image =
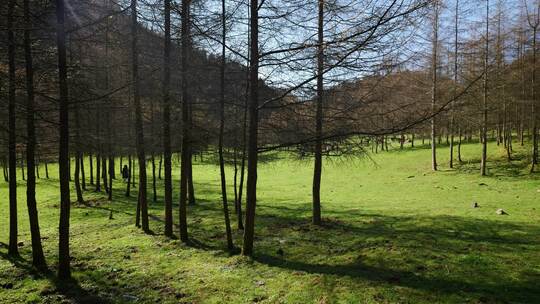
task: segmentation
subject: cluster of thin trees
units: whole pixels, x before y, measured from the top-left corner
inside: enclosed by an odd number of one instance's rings
[[[1,65],[2,95],[8,102],[6,114],[4,177],[9,182],[10,228],[9,254],[17,255],[17,160],[26,171],[27,201],[31,229],[33,264],[40,269],[46,267],[40,236],[35,189],[39,163],[59,162],[60,209],[58,278],[70,278],[69,226],[70,222],[70,183],[74,183],[78,203],[84,203],[84,190],[105,191],[111,201],[118,160],[129,167],[125,196],[137,188],[136,225],[146,233],[151,233],[148,210],[150,192],[157,201],[156,176],[164,179],[164,235],[173,238],[173,190],[179,189],[179,239],[189,243],[187,205],[196,203],[192,169],[193,155],[215,153],[219,165],[224,223],[228,251],[234,251],[229,204],[233,199],[237,228],[244,231],[242,254],[252,256],[255,236],[258,155],[272,150],[289,149],[314,156],[312,222],[321,225],[321,184],[324,156],[348,151],[365,153],[367,145],[386,151],[391,137],[403,146],[406,139],[431,140],[433,170],[437,170],[437,145],[445,134],[450,147],[450,167],[454,167],[454,144],[457,136],[459,161],[461,141],[478,132],[483,147],[481,173],[486,175],[488,132],[496,132],[497,143],[506,146],[510,160],[515,134],[523,145],[531,138],[531,173],[538,158],[536,83],[536,36],[540,17],[538,7],[524,2],[522,17],[515,27],[503,17],[501,4],[496,15],[491,15],[489,0],[480,1],[486,9],[483,21],[475,20],[485,31],[461,34],[465,24],[460,1],[416,0],[369,1],[316,0],[310,1],[253,0],[247,1],[136,0],[48,1],[10,0],[0,8],[5,16],[6,63]],[[173,185],[173,154],[180,156],[180,187]],[[233,194],[227,194],[226,164],[234,165]],[[423,51],[417,37],[430,25],[429,51]],[[454,22],[446,29],[440,24],[441,14]],[[496,35],[492,35],[492,24],[496,24]]]

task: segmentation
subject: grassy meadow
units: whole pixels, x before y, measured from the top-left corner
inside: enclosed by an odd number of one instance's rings
[[[125,186],[119,177],[114,181],[114,200],[108,203],[105,193],[95,193],[91,185],[84,194],[87,205],[73,203],[71,211],[71,252],[75,283],[61,284],[54,279],[57,250],[59,195],[56,165],[49,165],[50,179],[44,179],[44,168],[38,181],[37,193],[41,230],[50,273],[38,273],[31,268],[31,249],[26,207],[24,182],[19,180],[19,232],[21,259],[7,257],[8,223],[8,183],[0,183],[0,303],[540,303],[540,174],[528,174],[524,150],[516,145],[515,161],[506,162],[503,148],[489,143],[489,176],[481,177],[479,173],[480,144],[463,145],[463,162],[448,170],[448,148],[439,148],[440,172],[430,171],[430,151],[427,146],[374,154],[361,158],[325,158],[322,187],[324,225],[318,228],[310,224],[312,161],[283,153],[267,155],[259,170],[255,252],[253,259],[226,253],[218,167],[211,157],[194,163],[194,176],[197,204],[188,208],[189,233],[193,243],[186,245],[163,236],[163,180],[158,180],[158,202],[150,204],[152,235],[146,235],[134,226],[136,188],[129,199],[124,196]],[[179,219],[177,210],[179,169],[174,156],[174,183],[175,223]],[[236,247],[241,247],[242,233],[236,230],[236,216],[231,214]],[[228,183],[232,185],[232,168],[228,168]],[[498,208],[504,209],[509,215],[496,215]],[[477,202],[480,208],[472,208],[473,202]],[[232,186],[228,198],[233,198]]]

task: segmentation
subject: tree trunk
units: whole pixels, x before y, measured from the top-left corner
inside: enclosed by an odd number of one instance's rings
[[[230,252],[234,249],[229,214],[227,197],[226,184],[225,165],[223,153],[223,145],[225,122],[225,79],[226,57],[226,13],[225,0],[221,0],[222,8],[222,13],[221,17],[222,27],[222,49],[220,71],[220,118],[219,141],[218,145],[221,183],[221,187],[223,207],[225,227],[227,242],[227,247]]]
[[[81,155],[80,164],[81,176],[82,188],[85,192],[87,190],[86,185],[85,167],[84,162],[84,155],[83,152]]]
[[[91,152],[89,155],[89,165],[90,181],[90,185],[94,185],[93,168],[93,158]]]
[[[170,120],[170,77],[171,79],[170,64],[171,38],[170,27],[170,20],[171,0],[165,0],[165,8],[164,12],[165,24],[164,71],[163,90],[163,139],[164,173],[165,182],[164,180],[165,192],[164,191],[165,206],[165,235],[169,237],[173,237],[173,222],[172,199],[172,167],[171,160],[172,156],[171,149]],[[160,170],[161,168],[161,160],[160,162]]]
[[[9,98],[8,102],[9,138],[8,148],[9,166],[9,217],[10,221],[9,240],[8,254],[12,256],[18,256],[18,229],[17,196],[16,163],[16,95],[16,89],[15,42],[13,24],[15,0],[10,0],[8,8],[8,18],[7,22],[8,32],[8,36],[9,86],[8,90]]]
[[[244,240],[242,254],[248,256],[253,255],[254,229],[255,225],[256,203],[258,151],[258,87],[259,53],[258,28],[258,0],[250,0],[250,52],[251,56],[250,61],[250,82],[249,125],[247,153],[248,151],[248,169],[247,186],[246,209],[246,218],[244,234]]]
[[[431,67],[432,71],[432,87],[431,106],[432,114],[434,114],[436,107],[437,100],[438,70],[438,42],[439,20],[439,5],[438,1],[435,2],[433,26],[432,57]],[[436,139],[437,136],[436,131],[436,119],[434,115],[431,119],[431,141],[432,171],[438,171],[436,148],[437,148]]]
[[[75,166],[75,180],[74,180],[77,198],[77,202],[82,205],[84,202],[81,185],[80,182],[80,160],[82,157],[81,153],[78,151],[76,152],[75,161],[76,161]]]
[[[189,171],[189,166],[191,155],[190,149],[191,144],[190,139],[190,133],[189,104],[190,104],[187,80],[188,80],[188,60],[190,47],[190,31],[189,27],[190,23],[190,8],[189,10],[190,0],[182,0],[181,15],[181,46],[182,50],[181,63],[182,101],[182,140],[181,163],[180,190],[179,213],[180,239],[184,243],[188,242],[187,217],[187,198]]]
[[[60,122],[59,126],[60,132],[59,157],[59,173],[61,200],[59,232],[59,245],[58,278],[61,280],[71,279],[69,241],[70,194],[69,179],[70,179],[69,164],[69,108],[68,95],[66,54],[65,33],[64,21],[65,17],[64,0],[56,0],[56,9],[57,25],[56,34],[57,38],[58,60],[59,92],[59,103],[60,107],[59,112]]]
[[[98,154],[96,156],[96,185],[95,183],[96,188],[95,190],[96,192],[100,192],[101,190],[101,156],[102,155]]]
[[[160,157],[158,168],[158,179],[161,180],[162,178],[162,169],[163,157],[161,154]]]
[[[20,158],[20,164],[22,180],[24,181],[26,180],[24,166],[24,161],[25,155],[24,157],[24,153],[21,149]]]
[[[187,171],[188,169],[188,204],[190,205],[194,205],[196,204],[196,200],[195,196],[193,178],[193,161],[191,152],[190,150],[190,155],[188,158]]]
[[[30,35],[32,28],[32,20],[30,14],[30,7],[29,0],[24,0],[24,17],[25,21],[24,40],[26,71],[26,79],[27,101],[26,107],[27,119],[27,163],[28,167],[27,172],[28,176],[27,183],[27,206],[29,217],[30,229],[32,244],[32,265],[38,269],[42,269],[46,268],[46,263],[42,247],[38,213],[36,199],[36,181],[34,171],[36,167],[35,160],[36,135],[35,128],[35,112],[34,107],[35,103],[34,84],[34,76],[32,52]]]
[[[234,200],[235,214],[239,215],[238,214],[238,207],[239,209],[238,202],[238,167],[237,150],[236,145],[233,150],[233,182],[234,196]]]
[[[40,165],[39,158],[38,156],[38,160],[35,161],[35,168],[36,178],[39,179],[40,179],[40,169],[39,171]]]
[[[108,164],[109,164],[108,169],[109,177],[108,196],[108,200],[111,201],[112,201],[113,191],[113,183],[115,166],[114,163],[114,157],[112,154],[112,152],[109,152],[109,161]],[[110,151],[111,146],[109,144],[109,151]]]
[[[458,137],[459,135],[458,144],[458,150],[457,148],[458,156],[458,160],[461,164],[462,160],[461,153],[462,137],[461,128],[460,126],[458,129]]]
[[[144,147],[144,134],[140,98],[138,68],[139,70],[138,53],[138,36],[137,31],[138,25],[137,16],[137,0],[131,0],[131,7],[132,11],[131,15],[132,19],[131,27],[132,41],[132,71],[133,91],[135,114],[136,147],[138,159],[139,173],[139,197],[138,195],[142,219],[142,228],[144,232],[148,233],[150,232],[149,225],[147,203],[147,187],[146,164],[146,159]]]
[[[453,91],[454,99],[451,104],[450,123],[449,127],[450,139],[450,143],[449,149],[450,153],[449,160],[449,167],[454,169],[454,134],[455,116],[454,114],[455,100],[457,97],[458,72],[458,46],[459,24],[459,0],[456,0],[455,4],[454,35],[454,87]]]
[[[489,45],[489,0],[487,0],[486,5],[486,31],[485,33],[486,37],[484,55],[484,74],[483,93],[482,130],[482,145],[481,168],[481,175],[484,176],[487,174],[487,136],[488,128],[487,130],[488,116],[488,73]]]
[[[107,162],[107,158],[104,153],[102,156],[101,163],[102,167],[101,171],[103,184],[104,189],[107,194],[109,193],[108,181]]]
[[[538,118],[536,112],[536,76],[537,64],[536,60],[537,52],[537,39],[536,37],[539,24],[538,18],[540,18],[540,16],[536,16],[536,22],[533,26],[533,69],[531,85],[532,89],[531,115],[532,119],[532,152],[531,167],[530,171],[532,174],[535,170],[535,167],[538,162],[538,139],[537,124]]]
[[[322,139],[323,117],[323,100],[324,86],[323,82],[324,62],[324,0],[318,0],[318,36],[317,59],[317,97],[316,104],[315,127],[316,136],[314,162],[314,169],[312,191],[312,223],[315,225],[321,225],[321,206],[320,193],[322,169]]]
[[[157,198],[156,179],[156,168],[155,161],[155,157],[152,153],[151,159],[152,171],[152,178],[153,196],[153,202],[155,203],[157,202]]]

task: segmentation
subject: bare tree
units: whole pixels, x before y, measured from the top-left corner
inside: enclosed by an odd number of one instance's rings
[[[191,0],[182,0],[181,17],[182,24],[181,29],[182,54],[181,61],[182,70],[181,74],[182,82],[182,136],[181,166],[180,189],[179,216],[180,234],[180,239],[184,242],[188,242],[187,217],[187,197],[189,173],[189,168],[191,161],[191,141],[190,137],[191,129],[191,120],[189,116],[190,108],[190,97],[188,89],[189,56],[191,47],[190,26],[190,10]]]
[[[170,120],[170,80],[171,76],[170,65],[171,39],[171,23],[170,19],[171,15],[171,0],[164,0],[164,27],[165,31],[164,50],[164,64],[163,87],[163,148],[164,170],[164,184],[165,190],[164,194],[165,198],[165,235],[171,237],[173,236],[172,194],[172,179],[171,172],[172,168],[171,161],[172,154],[171,149]]]
[[[70,178],[69,165],[70,160],[69,155],[69,109],[68,92],[67,75],[65,29],[65,5],[64,0],[56,0],[56,12],[57,24],[56,33],[57,39],[58,61],[59,96],[60,106],[59,110],[60,124],[59,163],[60,195],[61,199],[59,233],[59,250],[58,275],[59,279],[66,280],[71,278],[70,259],[69,236],[70,206],[70,193],[69,180]]]
[[[226,0],[221,1],[222,12],[221,16],[222,34],[222,43],[220,73],[220,116],[219,139],[218,147],[219,155],[220,175],[224,217],[226,231],[227,245],[228,250],[232,251],[234,248],[232,237],[229,214],[227,196],[226,186],[225,163],[223,153],[223,144],[225,125],[225,81],[226,59]]]
[[[17,205],[16,157],[16,95],[16,82],[15,51],[14,22],[14,14],[15,0],[10,0],[8,6],[8,18],[7,22],[8,34],[8,54],[9,68],[8,75],[9,79],[8,98],[8,110],[9,146],[8,150],[9,166],[9,191],[10,221],[9,244],[8,253],[12,256],[18,256],[18,240]]]
[[[531,88],[532,98],[531,102],[532,142],[531,169],[530,170],[531,174],[535,171],[535,167],[538,162],[538,121],[536,105],[537,101],[536,92],[536,81],[537,59],[537,37],[538,29],[540,25],[540,1],[536,1],[536,13],[532,14],[529,12],[527,4],[525,4],[527,11],[527,21],[529,26],[532,31],[532,39],[533,57],[531,79]]]
[[[490,19],[489,4],[490,6],[489,0],[486,0],[486,21],[485,35],[484,58],[484,68],[483,75],[484,79],[483,86],[483,98],[482,121],[482,128],[481,137],[482,145],[481,168],[481,175],[484,176],[488,173],[486,172],[487,162],[487,149],[488,117],[488,76],[489,54],[489,17]]]
[[[249,256],[253,254],[254,229],[255,221],[256,199],[257,176],[258,154],[258,137],[259,103],[258,84],[259,62],[259,13],[258,8],[259,4],[259,0],[250,0],[250,67],[249,65],[250,73],[249,81],[250,89],[249,112],[249,122],[247,152],[248,159],[247,174],[246,197],[246,210],[245,221],[244,240],[242,254]]]
[[[432,94],[431,103],[432,113],[436,111],[438,88],[438,63],[439,33],[439,21],[440,5],[439,0],[433,1],[434,8],[433,15],[433,28],[431,70],[432,68]],[[432,170],[436,171],[438,170],[436,148],[437,143],[436,142],[436,116],[434,115],[431,119],[431,144],[432,166]]]
[[[324,0],[318,0],[318,36],[317,59],[317,88],[316,105],[315,128],[315,134],[316,138],[315,147],[315,154],[312,196],[313,201],[312,220],[313,224],[317,225],[321,225],[321,205],[320,194],[322,165],[322,140],[323,116],[324,74],[324,7],[325,3]]]
[[[138,19],[137,6],[137,0],[131,0],[131,14],[132,56],[132,71],[133,93],[133,98],[135,114],[136,149],[139,167],[139,184],[138,207],[141,212],[141,216],[142,228],[144,232],[148,233],[150,232],[149,225],[147,201],[147,187],[146,164],[146,159],[144,147],[144,135],[140,97],[139,71],[138,32],[139,25],[137,19]]]

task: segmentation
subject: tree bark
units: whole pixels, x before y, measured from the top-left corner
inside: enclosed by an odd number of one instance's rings
[[[170,27],[170,22],[171,0],[165,0],[164,14],[165,22],[164,72],[163,80],[163,142],[164,174],[165,181],[164,182],[165,191],[164,195],[165,203],[165,235],[169,237],[173,237],[173,222],[172,199],[172,166],[171,161],[172,155],[171,151],[170,112],[170,80],[171,76],[170,65],[171,38]]]
[[[155,157],[152,153],[151,159],[152,171],[152,179],[153,197],[153,202],[155,203],[157,202],[157,198],[156,179],[156,168],[155,161]]]
[[[139,70],[138,51],[138,41],[137,0],[131,0],[131,15],[132,21],[131,25],[132,45],[132,71],[133,91],[135,114],[136,147],[138,159],[139,171],[139,194],[138,198],[141,212],[141,216],[142,228],[144,232],[149,233],[150,232],[149,225],[147,203],[147,187],[146,164],[146,159],[144,147],[144,136],[141,105],[140,100],[139,83],[138,68]]]
[[[258,16],[258,0],[250,0],[250,52],[251,56],[250,61],[250,92],[249,115],[248,144],[247,148],[248,156],[248,166],[246,208],[246,215],[244,235],[244,240],[242,254],[248,256],[253,255],[254,229],[255,224],[256,204],[257,171],[258,159],[258,122],[259,118],[258,105],[258,75],[259,65]]]
[[[454,88],[453,90],[454,100],[451,105],[450,122],[449,128],[450,138],[450,143],[449,149],[450,153],[449,160],[449,167],[454,169],[454,133],[455,117],[454,113],[455,109],[455,100],[457,97],[458,72],[458,45],[459,23],[459,0],[456,0],[455,3],[454,36]]]
[[[315,127],[315,137],[316,135],[314,162],[314,169],[312,191],[312,223],[315,225],[321,225],[321,206],[320,193],[322,169],[322,139],[323,117],[323,101],[324,85],[323,81],[324,63],[324,0],[318,0],[318,36],[317,59],[317,93],[316,104]]]
[[[8,18],[7,22],[8,32],[8,59],[9,63],[8,72],[9,76],[8,101],[8,124],[9,132],[8,139],[9,184],[9,210],[10,214],[9,218],[10,222],[8,254],[12,256],[18,256],[18,227],[17,200],[16,159],[16,95],[16,83],[15,48],[15,41],[13,25],[15,0],[10,0],[8,6]]]
[[[94,185],[93,168],[93,158],[91,152],[88,157],[89,157],[89,165],[90,181],[90,185]]]
[[[101,156],[100,154],[96,154],[96,178],[95,176],[96,181],[95,186],[96,186],[95,191],[97,192],[101,192]]]
[[[435,1],[434,16],[433,24],[432,59],[432,90],[431,103],[432,113],[434,113],[436,109],[437,98],[438,82],[438,42],[439,20],[439,5],[438,1]],[[436,149],[436,136],[437,138],[436,129],[436,118],[434,115],[431,119],[431,137],[432,171],[438,171]]]
[[[60,189],[61,199],[59,233],[59,245],[58,278],[61,280],[71,279],[69,239],[70,196],[69,178],[70,180],[69,163],[69,109],[68,96],[67,73],[66,54],[65,31],[64,21],[65,17],[64,0],[56,0],[56,13],[57,23],[56,34],[57,38],[58,60],[59,98],[60,135],[59,154],[59,169]]]
[[[220,118],[219,141],[218,145],[221,183],[221,187],[223,207],[225,227],[227,242],[227,248],[231,252],[234,248],[232,236],[228,206],[226,186],[225,163],[223,153],[223,146],[225,122],[225,79],[226,57],[226,11],[225,0],[221,0],[222,12],[221,18],[222,26],[222,47],[220,71]]]
[[[181,62],[182,70],[181,74],[182,88],[182,140],[181,163],[180,190],[179,215],[180,237],[181,241],[185,243],[188,242],[187,217],[187,202],[189,171],[189,165],[191,157],[191,150],[190,134],[191,128],[189,116],[189,110],[190,104],[187,80],[188,80],[188,64],[190,48],[190,17],[190,0],[182,0],[181,15],[181,42],[182,53]]]
[[[81,177],[82,185],[82,189],[86,191],[87,190],[86,183],[85,169],[84,160],[84,155],[85,154],[81,153],[80,162]]]
[[[489,44],[489,0],[486,0],[486,30],[485,34],[484,65],[484,72],[483,95],[482,125],[482,132],[481,136],[482,142],[481,168],[481,175],[484,176],[487,174],[487,136],[488,128],[487,130],[488,116],[488,74]]]

